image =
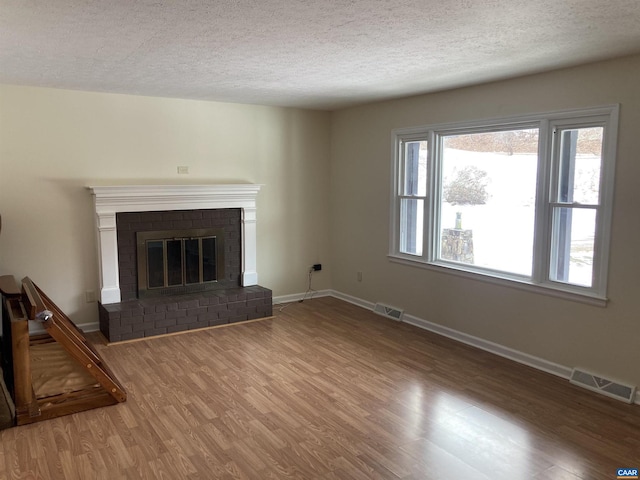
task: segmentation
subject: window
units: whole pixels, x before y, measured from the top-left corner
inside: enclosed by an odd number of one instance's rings
[[[390,256],[392,260],[421,264],[428,268],[445,268],[464,275],[477,274],[495,281],[505,281],[558,294],[582,298],[601,304],[606,300],[606,283],[618,106],[605,107],[480,122],[401,129],[394,132],[394,175]]]

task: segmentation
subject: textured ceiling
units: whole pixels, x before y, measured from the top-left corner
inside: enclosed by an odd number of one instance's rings
[[[331,109],[365,102],[468,85],[640,52],[640,0],[629,0],[175,0],[0,0],[0,83],[257,104]]]

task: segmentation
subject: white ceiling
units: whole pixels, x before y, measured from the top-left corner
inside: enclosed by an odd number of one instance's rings
[[[330,109],[383,99],[468,85],[640,52],[640,0],[161,0],[0,0],[0,83],[269,105]]]

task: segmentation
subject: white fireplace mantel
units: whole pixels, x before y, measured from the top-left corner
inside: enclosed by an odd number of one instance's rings
[[[117,303],[121,301],[119,278],[116,214],[123,212],[137,212],[179,210],[238,208],[242,209],[241,222],[241,235],[242,247],[241,258],[242,286],[257,285],[256,252],[257,247],[256,230],[256,197],[262,185],[253,184],[218,184],[214,185],[139,185],[93,186],[88,187],[94,199],[98,243],[101,304]]]

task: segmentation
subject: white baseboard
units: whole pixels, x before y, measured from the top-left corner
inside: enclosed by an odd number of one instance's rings
[[[374,307],[375,307],[375,303],[371,302],[340,292],[331,289],[331,296],[345,301],[353,304],[373,311]]]
[[[78,328],[84,332],[89,333],[87,332],[92,332],[99,331],[99,323],[97,322],[89,322],[91,323],[86,323],[78,325]]]
[[[305,293],[301,293],[285,295],[273,297],[272,302],[275,305],[296,302],[301,300],[305,300],[313,298],[317,298],[321,297],[332,296],[332,290],[319,290]]]
[[[460,342],[500,356],[508,359],[554,375],[569,381],[572,370],[572,368],[549,361],[502,345],[437,324],[409,314],[405,313],[402,320],[404,322]],[[375,303],[371,302],[340,292],[334,290],[330,290],[330,296],[340,299],[369,310],[373,310]],[[634,403],[640,405],[640,390],[636,392]]]

